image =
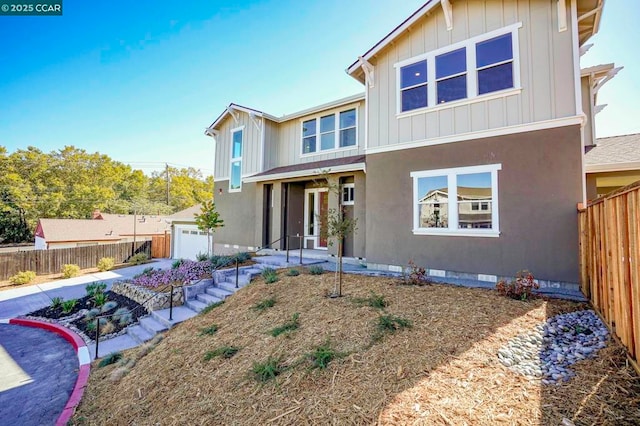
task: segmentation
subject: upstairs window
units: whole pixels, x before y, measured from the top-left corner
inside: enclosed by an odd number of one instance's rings
[[[357,145],[357,112],[355,108],[350,109],[322,116],[308,120],[302,121],[302,154],[313,154],[345,148],[353,147]]]
[[[239,128],[231,130],[231,160],[230,169],[229,192],[239,192],[241,188],[242,157],[243,153],[243,128]]]
[[[505,97],[508,89],[519,89],[518,30],[523,24],[518,23],[489,33],[402,61],[396,64],[397,96],[397,114],[436,107],[447,103],[467,99],[471,100],[484,95],[505,91]]]

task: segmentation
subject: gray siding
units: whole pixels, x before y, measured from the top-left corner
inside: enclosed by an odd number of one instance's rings
[[[251,119],[248,114],[238,111],[238,123],[230,115],[225,119],[220,127],[218,136],[216,140],[215,165],[215,180],[226,179],[230,179],[231,143],[231,131],[236,128],[244,126],[243,137],[242,176],[254,174],[259,172],[262,164],[261,157],[262,153],[261,140],[261,132]]]
[[[571,126],[556,129],[510,135],[371,155],[367,157],[366,216],[366,246],[367,262],[394,265],[406,265],[411,258],[419,265],[429,268],[471,273],[494,274],[500,276],[513,276],[518,270],[529,269],[540,279],[578,283],[578,231],[576,206],[581,200],[580,126]],[[502,170],[498,172],[498,199],[500,236],[496,238],[482,237],[413,235],[413,183],[409,172],[463,166],[502,163]]]
[[[214,240],[216,244],[225,244],[247,246],[255,247],[260,245],[261,242],[258,236],[260,231],[256,226],[256,200],[263,197],[257,197],[255,183],[243,183],[242,191],[230,193],[228,191],[229,180],[215,180],[215,196],[214,201],[221,218],[224,222],[224,226],[216,230],[214,236]],[[222,193],[218,192],[221,187]]]
[[[576,115],[571,31],[558,32],[556,0],[523,1],[453,1],[453,30],[447,31],[442,9],[438,6],[430,14],[419,21],[406,33],[371,60],[375,67],[376,83],[369,93],[369,147],[376,147],[537,122]],[[518,31],[519,45],[521,92],[507,97],[474,102],[400,118],[396,117],[396,73],[394,63],[474,37],[519,22],[523,25]]]

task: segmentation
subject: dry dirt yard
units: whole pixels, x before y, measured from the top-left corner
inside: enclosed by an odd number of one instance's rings
[[[101,368],[93,366],[89,384],[73,424],[154,425],[256,425],[271,424],[304,425],[351,424],[414,425],[561,425],[564,418],[577,425],[640,425],[640,378],[626,362],[623,349],[613,340],[593,358],[574,364],[575,378],[561,385],[545,385],[514,373],[499,363],[496,351],[510,340],[553,315],[589,308],[584,304],[553,300],[516,301],[499,296],[495,291],[461,288],[448,285],[405,286],[392,279],[345,275],[344,297],[336,299],[325,297],[333,288],[333,274],[290,277],[281,272],[277,283],[267,284],[260,278],[228,299],[226,303],[175,327],[154,349],[130,349],[119,363]],[[382,314],[408,320],[411,326],[381,334],[375,325]],[[314,368],[310,354],[325,344],[335,356],[325,369]],[[259,382],[252,371],[270,358],[274,360],[271,380]],[[274,337],[269,332],[290,321],[299,312],[298,328]],[[384,310],[368,306],[363,300],[376,294],[389,304]],[[226,346],[239,349],[232,357],[212,357],[211,352]],[[255,306],[267,300],[274,299],[273,306],[258,310]]]

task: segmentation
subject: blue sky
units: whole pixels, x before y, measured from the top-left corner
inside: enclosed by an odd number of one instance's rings
[[[49,152],[70,144],[151,170],[149,162],[164,162],[201,168],[207,175],[212,170],[212,142],[202,132],[231,101],[280,115],[363,91],[363,87],[344,73],[345,68],[422,4],[424,0],[325,0],[316,2],[287,0],[239,1],[123,1],[65,0],[63,17],[0,17],[0,143],[11,151],[32,145]],[[638,112],[640,60],[636,43],[640,38],[640,3],[607,1],[599,34],[591,40],[596,44],[583,58],[583,66],[614,61],[626,68],[600,91],[599,102],[610,104],[598,117],[598,136],[640,132]]]

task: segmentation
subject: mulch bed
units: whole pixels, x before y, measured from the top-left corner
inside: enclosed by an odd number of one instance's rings
[[[118,333],[127,327],[138,322],[138,318],[148,315],[148,311],[135,301],[114,292],[108,291],[104,293],[107,297],[107,301],[113,301],[118,303],[118,306],[104,314],[113,314],[118,308],[126,308],[131,312],[132,320],[128,325],[121,325],[117,322],[112,322],[114,328],[109,334]],[[59,320],[76,315],[82,310],[88,310],[95,307],[91,297],[86,296],[78,300],[74,308],[69,313],[63,313],[61,307],[53,308],[51,306],[26,314],[29,316],[46,318],[55,320]],[[90,338],[95,341],[96,334],[95,330],[87,327],[89,323],[83,317],[78,318],[70,323],[72,324]]]
[[[114,367],[92,370],[89,385],[74,420],[82,424],[267,424],[494,425],[559,425],[565,418],[577,425],[640,425],[640,378],[625,362],[623,349],[613,340],[593,358],[573,364],[577,376],[565,383],[550,386],[514,373],[499,363],[497,352],[506,342],[554,315],[588,308],[587,304],[539,299],[523,302],[499,296],[496,291],[463,288],[446,285],[400,286],[395,279],[348,275],[344,277],[344,297],[332,299],[325,296],[334,289],[333,274],[286,276],[280,271],[278,283],[266,284],[260,278],[234,295],[221,306],[170,329],[162,342],[116,382],[109,378]],[[324,370],[312,369],[308,354],[327,342],[339,355]],[[270,357],[276,358],[283,369],[272,381],[258,383],[251,370]],[[411,327],[376,337],[376,325],[381,315],[390,315],[411,321]],[[299,329],[274,337],[268,332],[288,321],[299,312]],[[227,345],[240,348],[232,358],[216,357],[207,359],[207,353]],[[382,296],[389,305],[381,311],[358,301],[372,297],[372,293]],[[274,306],[260,311],[255,306],[269,298],[275,298]],[[135,348],[124,354],[135,359]],[[218,331],[204,334],[215,325]]]

